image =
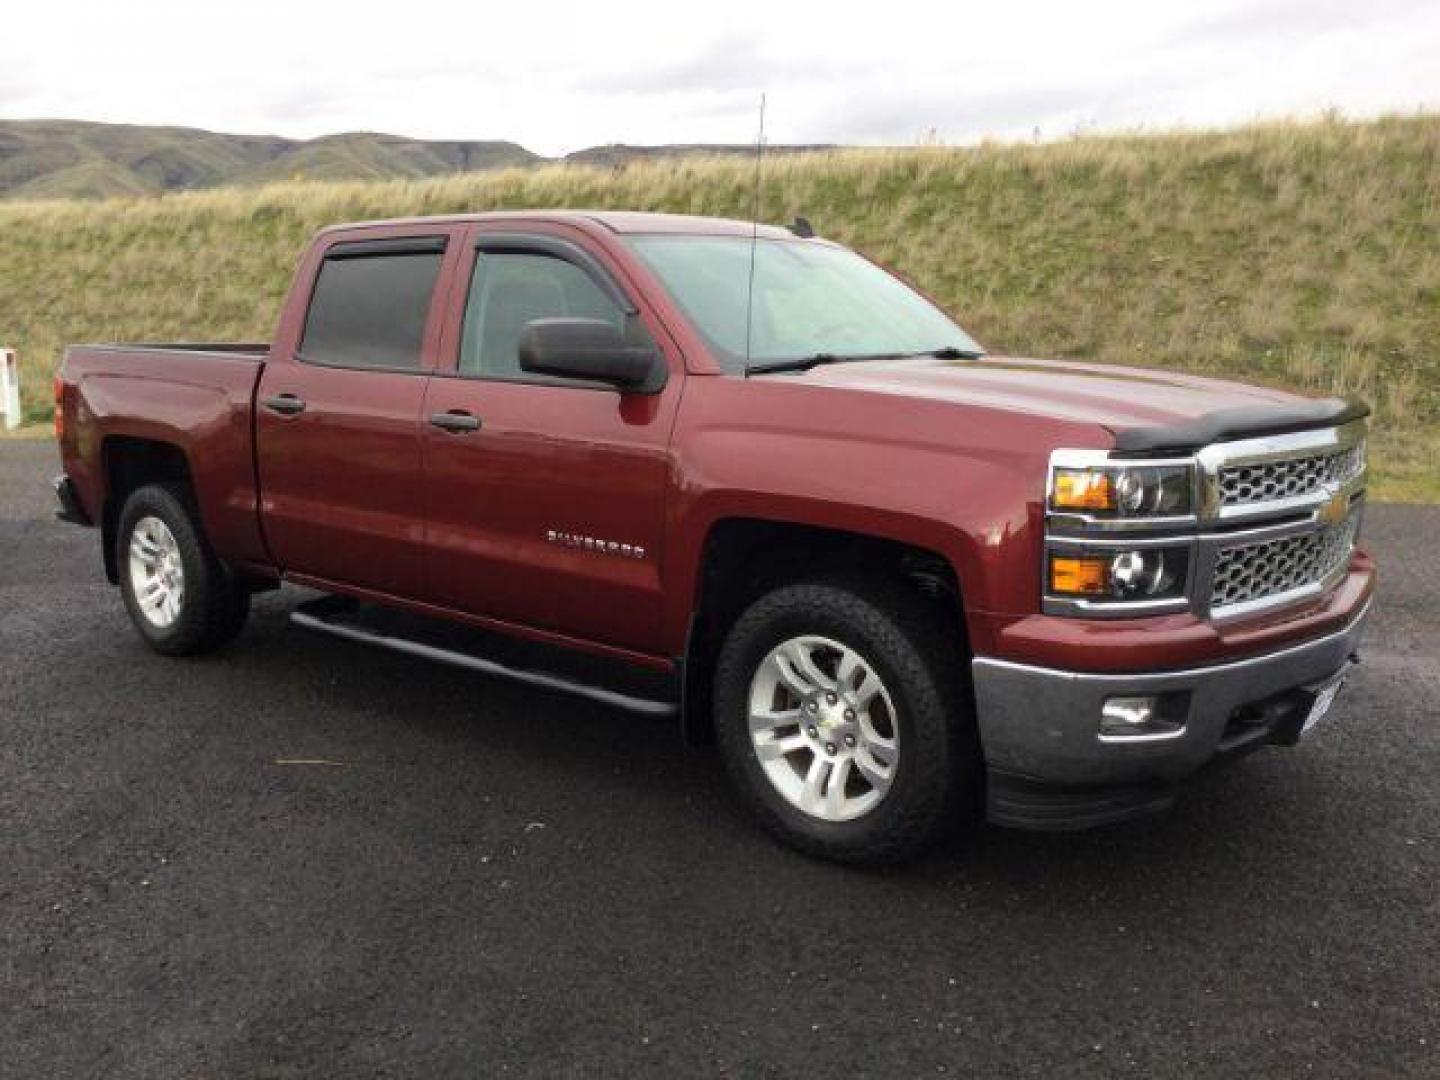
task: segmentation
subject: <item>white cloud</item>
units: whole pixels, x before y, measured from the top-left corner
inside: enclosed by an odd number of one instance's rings
[[[185,125],[301,137],[357,128],[436,138],[509,138],[548,154],[605,142],[746,141],[753,137],[759,93],[767,92],[772,141],[906,143],[931,130],[949,141],[1064,133],[1075,128],[1219,124],[1334,107],[1356,115],[1440,105],[1440,5],[1431,0],[1315,0],[1215,0],[1201,7],[1144,0],[935,4],[898,0],[867,6],[733,0],[716,7],[655,2],[501,4],[416,0],[403,4],[312,4],[259,0],[225,5],[173,0],[27,5],[7,13],[0,49],[0,114]]]

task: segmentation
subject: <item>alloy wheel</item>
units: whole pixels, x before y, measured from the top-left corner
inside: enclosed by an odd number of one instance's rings
[[[149,623],[159,629],[169,629],[181,615],[185,592],[184,568],[179,546],[170,528],[157,516],[145,516],[137,522],[131,534],[129,549],[129,579],[134,598],[142,614]]]
[[[874,666],[855,649],[822,636],[804,635],[786,640],[767,653],[752,677],[749,698],[749,732],[756,757],[775,790],[793,806],[812,817],[829,822],[851,821],[873,810],[891,789],[899,761],[900,741],[893,699]]]

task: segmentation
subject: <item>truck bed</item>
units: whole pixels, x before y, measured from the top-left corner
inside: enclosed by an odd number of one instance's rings
[[[115,509],[109,491],[118,478],[111,475],[110,450],[119,444],[156,443],[181,450],[207,533],[215,544],[237,562],[266,563],[266,554],[258,523],[254,460],[253,400],[270,348],[267,342],[78,344],[68,349],[58,377],[64,393],[62,455],[84,516],[101,525]]]

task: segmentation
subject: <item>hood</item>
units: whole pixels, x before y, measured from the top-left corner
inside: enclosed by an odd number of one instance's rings
[[[817,367],[801,378],[828,386],[960,404],[1101,427],[1115,435],[1117,448],[1147,452],[1191,449],[1218,440],[1326,426],[1364,415],[1366,408],[1337,399],[1315,400],[1284,391],[1223,380],[1164,371],[1079,362],[987,356],[979,359],[944,360],[933,358],[861,362]]]

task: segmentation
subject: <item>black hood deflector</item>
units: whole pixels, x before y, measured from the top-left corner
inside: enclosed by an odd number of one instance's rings
[[[1282,405],[1250,406],[1214,411],[1182,424],[1124,429],[1115,432],[1114,451],[1144,454],[1190,452],[1216,442],[1282,434],[1340,425],[1365,417],[1371,411],[1365,403],[1338,398],[1329,398]]]

